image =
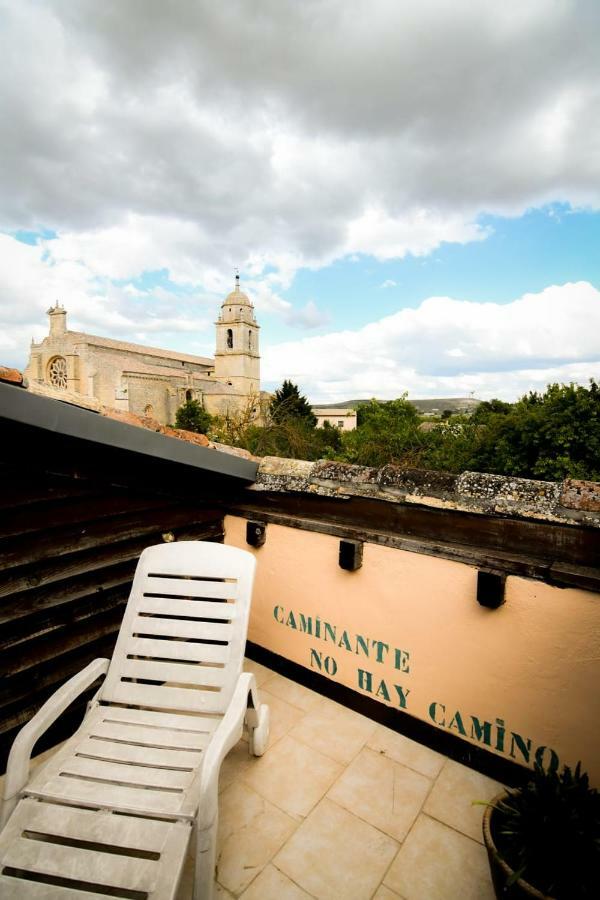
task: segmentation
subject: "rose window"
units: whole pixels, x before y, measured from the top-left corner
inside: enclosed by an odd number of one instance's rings
[[[49,380],[52,385],[60,389],[67,389],[67,369],[66,360],[61,357],[56,357],[49,363],[48,372]]]

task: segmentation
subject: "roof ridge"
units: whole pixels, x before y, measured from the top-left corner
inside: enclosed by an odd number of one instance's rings
[[[205,364],[213,364],[215,360],[211,357],[203,357],[188,353],[141,344],[129,341],[125,341],[114,338],[100,336],[89,333],[78,331],[67,330],[65,334],[71,336],[80,337],[88,340],[89,343],[95,343],[104,344],[110,346],[119,345],[128,349],[133,349],[137,352],[161,355],[161,357],[183,359],[191,361],[198,361]]]

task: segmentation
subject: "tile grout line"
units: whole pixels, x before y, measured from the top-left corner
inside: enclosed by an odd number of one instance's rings
[[[398,845],[398,849],[390,863],[390,866],[396,858],[398,853],[401,849],[402,843],[384,831],[380,828],[365,820],[361,817],[342,806],[342,805],[325,794],[315,805],[303,821],[306,821],[320,803],[325,799],[343,812],[355,818],[362,823],[375,830],[382,836]],[[376,886],[374,892],[375,893],[383,883],[384,874],[381,881]],[[292,840],[297,830],[291,835],[286,842]],[[301,888],[312,897],[313,895],[304,888]],[[285,843],[279,852],[278,853],[282,851],[285,846]],[[389,865],[385,871],[385,875],[389,869]],[[302,822],[298,823],[298,827],[303,824]],[[314,900],[321,900],[317,896]],[[288,877],[285,872],[282,873]]]
[[[402,849],[406,841],[413,830],[421,814],[426,815],[423,811],[426,803],[446,763],[444,762],[435,779],[430,779],[431,783],[430,787],[414,819],[403,840],[399,844],[398,851],[390,863],[381,879],[379,886],[383,886],[387,887],[384,882],[390,870]]]
[[[358,756],[367,746],[366,739],[364,744],[362,744],[348,762],[344,762],[332,756],[325,751],[314,747],[301,738],[303,737],[299,735],[293,735],[289,734],[304,746],[313,751],[321,754],[346,769],[351,765]],[[293,729],[297,726],[293,726]]]
[[[454,826],[438,818],[430,813],[422,811],[422,814],[428,818],[448,828],[457,834],[471,841],[485,850],[485,846],[484,842],[472,837]]]
[[[291,838],[295,835],[298,828],[302,823],[297,821],[291,816],[280,808],[270,800],[264,797],[252,788],[246,785],[242,785],[257,794],[263,802],[268,804],[274,807],[288,817],[295,825],[293,832],[289,836],[280,847],[278,847],[251,879],[249,883],[244,887],[242,891],[238,893],[229,889],[218,880],[218,876],[215,880],[220,886],[235,898],[241,897],[250,887],[269,864],[274,865],[273,861],[275,857],[283,848]],[[217,872],[218,868],[219,853],[217,854]]]
[[[250,887],[269,864],[274,865],[273,861],[275,857],[295,834],[304,819],[298,821],[288,812],[280,807],[270,799],[264,796],[253,786],[246,784],[243,779],[243,776],[250,766],[236,773],[231,782],[224,791],[228,790],[233,787],[236,783],[255,793],[263,802],[272,806],[291,820],[294,824],[294,830],[286,840],[273,854],[253,877],[240,893],[230,890],[216,878],[216,882],[236,900],[244,894]],[[286,735],[284,734],[274,742],[277,744],[279,740]],[[217,861],[219,857],[217,854]]]
[[[305,689],[309,694],[313,694],[319,698],[319,702],[314,705],[314,709],[306,709],[294,703],[290,700],[282,698],[271,690],[269,690],[268,683],[271,679],[267,679],[259,688],[259,691],[263,690],[282,702],[286,703],[305,714],[312,712],[322,705],[321,701],[328,698],[321,697],[322,696],[310,691],[309,689]],[[297,687],[304,687],[294,682],[289,682]]]
[[[431,784],[421,805],[419,812],[421,812],[432,790],[435,783],[436,779],[433,779],[428,776],[409,767],[404,764],[399,762],[386,754],[372,748],[365,744],[361,749],[357,755],[358,756],[362,751],[366,749],[378,759],[383,757],[390,762],[395,766],[400,766],[409,770],[413,774],[415,774],[425,779],[431,783]],[[328,790],[327,793],[333,788],[338,779],[335,781]],[[391,835],[388,835],[399,843],[403,843],[403,841],[399,841]],[[395,785],[396,771],[394,770],[393,776]],[[353,813],[351,814],[357,815],[357,818],[361,818],[358,814]],[[347,765],[346,769],[348,769],[350,764]],[[351,812],[350,809],[346,811]],[[367,822],[368,825],[372,823]],[[341,779],[342,775],[339,776]],[[337,805],[342,805],[338,803]],[[354,762],[354,759],[351,761]]]
[[[321,900],[318,896],[313,894],[297,882],[289,875],[273,862],[272,863],[273,867],[302,891],[315,900]],[[287,840],[291,840],[292,835],[291,837]],[[281,849],[283,850],[283,846]]]
[[[362,823],[374,829],[387,839],[397,844],[399,850],[403,843],[386,832],[381,828],[364,819],[356,813],[352,812],[338,802],[326,795],[321,799],[326,799],[344,812],[352,816]]]
[[[291,813],[280,806],[272,799],[263,795],[259,788],[252,784],[248,784],[243,780],[244,776],[248,770],[246,769],[238,774],[242,782],[246,787],[258,794],[261,798],[274,806],[294,821],[298,821],[298,825],[302,824],[326,795],[327,791],[329,791],[337,779],[335,780],[315,802],[308,812],[305,815],[300,813]],[[299,741],[303,748],[308,746]],[[317,754],[320,752],[307,747]],[[329,757],[325,757],[330,762],[334,762]],[[290,735],[286,733],[282,737],[287,737]],[[292,741],[297,739],[289,737]],[[295,818],[299,815],[299,820]],[[274,743],[278,743],[281,739]]]
[[[449,828],[455,832],[463,836],[468,838],[483,847],[485,847],[483,839],[479,840],[472,837],[449,823],[448,823],[429,812],[425,812],[424,808],[426,804],[435,783],[441,775],[443,770],[449,762],[453,762],[447,757],[432,786],[431,790],[425,799],[421,810],[422,814],[435,821]]]

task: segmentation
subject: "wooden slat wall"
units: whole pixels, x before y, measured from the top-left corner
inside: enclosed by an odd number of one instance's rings
[[[53,474],[44,470],[44,462],[20,461],[10,458],[0,463],[0,764],[2,768],[16,732],[56,688],[95,657],[111,655],[137,560],[144,547],[163,541],[162,534],[172,532],[177,539],[223,540],[223,516],[212,501],[198,498],[184,500],[138,487],[118,486],[78,471]],[[85,706],[86,696],[37,749],[62,739],[78,723]]]

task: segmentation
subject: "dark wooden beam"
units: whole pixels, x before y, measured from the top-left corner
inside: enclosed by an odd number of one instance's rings
[[[226,512],[247,519],[327,534],[340,538],[366,542],[456,561],[491,571],[538,579],[560,586],[570,586],[600,592],[600,568],[592,564],[600,558],[600,531],[584,526],[525,520],[516,517],[480,514],[359,497],[340,499],[302,494],[246,492],[242,500],[226,505]]]

